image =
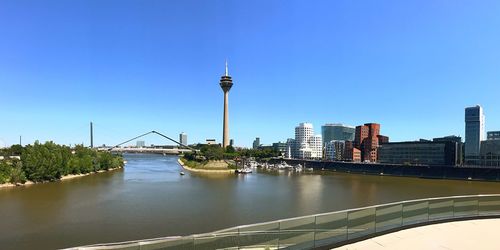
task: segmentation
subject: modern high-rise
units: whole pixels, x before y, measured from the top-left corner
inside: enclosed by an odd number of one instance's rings
[[[358,148],[361,152],[362,160],[364,161],[377,162],[377,151],[379,143],[378,144],[380,132],[380,124],[374,123],[367,123],[367,124],[356,127],[356,131],[354,143],[354,147]]]
[[[322,157],[323,148],[322,137],[319,135],[314,135],[314,131],[312,123],[300,123],[299,126],[295,127],[295,139],[287,139],[287,150],[286,155],[288,158],[311,159],[321,159]]]
[[[255,137],[257,138],[253,141],[253,149],[258,149],[261,144],[260,142],[260,138],[259,137]]]
[[[308,143],[309,138],[314,135],[314,131],[313,126],[311,123],[300,123],[299,126],[295,127],[295,139],[297,144]]]
[[[374,123],[367,123],[360,126],[355,127],[355,133],[354,140],[352,143],[352,148],[350,145],[346,146],[346,150],[349,150],[346,153],[346,160],[356,161],[355,156],[353,149],[357,149],[361,154],[360,160],[362,161],[377,162],[378,158],[378,151],[379,145],[389,142],[389,137],[380,135],[380,124]]]
[[[184,145],[188,145],[187,136],[187,134],[183,132],[180,134],[179,135],[179,140],[180,144]]]
[[[355,136],[355,127],[342,124],[326,124],[321,127],[323,141],[326,146],[327,141],[328,142],[329,142],[333,140],[339,141],[353,141]]]
[[[484,125],[485,127],[485,119],[482,106],[477,105],[473,107],[469,107],[465,108],[465,163],[469,165],[479,165],[480,155],[481,141],[483,141],[485,136]]]
[[[220,86],[222,89],[224,93],[224,102],[223,123],[223,140],[222,144],[223,148],[226,148],[229,144],[229,124],[228,103],[228,99],[229,91],[233,85],[232,78],[228,75],[228,71],[227,62],[226,60],[225,69],[225,75],[221,77],[220,82]]]

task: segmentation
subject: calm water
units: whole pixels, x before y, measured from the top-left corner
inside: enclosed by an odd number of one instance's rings
[[[409,199],[467,194],[500,193],[500,183],[433,180],[380,176],[371,176],[316,172],[305,174],[295,174],[262,172],[243,176],[230,175],[214,177],[187,173],[184,177],[179,175],[180,167],[177,163],[177,157],[170,156],[134,154],[125,156],[128,162],[125,169],[55,183],[41,184],[24,187],[0,189],[0,249],[49,249],[91,244],[207,232],[233,226],[383,203]]]

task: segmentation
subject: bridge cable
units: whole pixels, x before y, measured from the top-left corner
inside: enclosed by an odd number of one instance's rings
[[[138,136],[126,141],[116,145],[108,149],[110,152],[113,149],[118,147],[124,144],[137,139],[152,133],[155,131],[151,131],[149,132],[148,132]]]
[[[151,132],[161,136],[179,145],[194,151],[196,150],[192,148],[173,139],[159,132],[155,131],[151,131]]]
[[[193,148],[179,142],[163,134],[153,130],[154,131],[151,131],[135,137],[126,141],[116,145],[108,149],[108,151],[112,151],[111,150],[129,142],[137,139],[142,137],[153,133],[163,137],[181,146],[196,152],[196,149]]]

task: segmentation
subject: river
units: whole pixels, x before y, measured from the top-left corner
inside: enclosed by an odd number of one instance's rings
[[[234,226],[383,203],[419,198],[472,194],[500,193],[500,183],[421,179],[400,177],[357,175],[353,174],[317,171],[299,174],[284,172],[260,172],[244,175],[208,176],[186,172],[184,176],[179,175],[181,168],[177,162],[177,157],[148,154],[126,154],[127,165],[122,169],[58,182],[0,189],[0,249],[50,249],[92,244],[208,232]]]

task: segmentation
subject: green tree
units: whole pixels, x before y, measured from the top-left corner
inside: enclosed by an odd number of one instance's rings
[[[17,144],[16,145],[12,145],[8,150],[9,152],[9,156],[18,156],[22,155],[22,154],[24,150],[24,149],[21,145]]]
[[[231,153],[229,154],[234,153],[236,152],[233,146],[230,145],[226,147],[225,152],[227,153]]]
[[[12,167],[7,161],[3,160],[1,161],[0,162],[0,184],[2,184],[10,181],[11,171],[12,173]]]
[[[16,184],[19,183],[25,183],[27,179],[23,170],[22,163],[21,161],[17,160],[16,159],[13,163],[13,167],[10,176],[10,183]]]
[[[113,162],[113,158],[112,155],[108,152],[99,152],[99,156],[98,158],[100,169],[101,170],[108,170],[114,166],[112,166]]]
[[[51,181],[55,180],[60,179],[64,171],[62,151],[61,147],[52,142],[46,142],[45,144],[41,144],[37,141],[33,146],[27,146],[21,158],[23,162],[23,169],[25,173],[27,178],[35,182],[47,181]]]
[[[68,162],[68,167],[70,171],[69,173],[72,174],[79,174],[83,173],[81,171],[80,158],[73,156]]]
[[[217,145],[205,145],[205,146],[201,148],[201,153],[209,160],[219,160],[223,159],[224,153],[224,149],[221,147]]]
[[[89,173],[94,171],[94,165],[92,157],[89,155],[84,155],[80,160],[80,166],[81,172],[82,174]]]

